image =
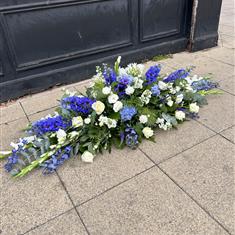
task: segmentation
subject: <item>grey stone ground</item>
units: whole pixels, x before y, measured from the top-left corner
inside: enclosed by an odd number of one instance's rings
[[[215,80],[219,82],[224,93],[222,95],[209,97],[209,105],[201,110],[199,121],[193,121],[185,123],[177,130],[157,133],[156,144],[144,142],[136,152],[126,149],[122,151],[113,151],[111,155],[107,154],[97,157],[94,163],[90,165],[85,164],[77,160],[70,160],[53,175],[43,176],[39,170],[20,180],[13,180],[0,168],[1,179],[0,184],[1,195],[0,202],[0,234],[8,235],[21,234],[33,235],[64,234],[68,235],[81,234],[103,235],[156,234],[160,235],[175,234],[215,235],[234,234],[234,168],[234,94],[235,79],[234,66],[234,44],[235,40],[233,0],[224,0],[220,26],[220,36],[219,47],[191,54],[186,52],[175,54],[173,59],[168,59],[163,62],[166,71],[174,68],[193,64],[197,66],[196,72],[200,74],[212,73]],[[20,131],[29,121],[33,121],[53,111],[62,93],[61,88],[48,91],[20,99],[6,107],[1,108],[1,138],[0,149],[6,149],[10,142],[22,135]],[[86,82],[66,86],[79,91],[85,88]]]

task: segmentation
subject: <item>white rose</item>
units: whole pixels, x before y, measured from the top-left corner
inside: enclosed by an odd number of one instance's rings
[[[184,97],[183,94],[179,94],[178,96],[177,94],[176,100],[177,105],[178,104],[182,102]]]
[[[99,114],[103,113],[103,112],[105,108],[105,106],[101,101],[97,101],[92,104],[92,109],[95,110],[98,115],[101,115]]]
[[[61,144],[66,140],[66,137],[67,135],[65,131],[61,129],[60,129],[56,132],[57,140],[58,138],[58,143]]]
[[[158,84],[160,90],[167,90],[168,86],[167,83],[163,82],[164,81],[159,81]]]
[[[111,93],[111,87],[105,87],[102,89],[102,93],[105,95],[107,95]]]
[[[148,138],[152,137],[154,133],[152,129],[148,127],[145,127],[142,131],[145,137]]]
[[[76,116],[78,117],[73,117],[72,120],[72,126],[76,128],[77,127],[83,126],[83,120],[81,116]]]
[[[94,155],[88,151],[85,151],[81,156],[81,160],[84,162],[88,163],[92,163],[94,158]]]
[[[84,121],[85,124],[90,124],[91,120],[89,117],[87,118],[85,118]]]
[[[170,107],[172,107],[174,102],[170,99],[169,101],[168,99],[167,105]]]
[[[176,111],[175,114],[176,119],[181,120],[179,121],[183,121],[184,118],[185,120],[185,113],[182,111]]]
[[[191,103],[189,107],[190,112],[194,113],[198,113],[199,111],[199,106],[195,103]]]
[[[148,122],[148,117],[145,115],[141,115],[139,118],[140,123],[144,124]]]
[[[121,101],[117,101],[113,106],[113,110],[116,112],[120,111],[123,107],[123,105]]]
[[[134,93],[134,88],[132,86],[128,86],[125,90],[125,93],[128,95],[130,95]]]
[[[111,105],[112,104],[117,102],[119,98],[118,95],[114,94],[112,94],[108,96],[108,101]]]

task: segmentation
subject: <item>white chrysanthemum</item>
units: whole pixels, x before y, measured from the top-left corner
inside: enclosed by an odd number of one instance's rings
[[[102,89],[102,93],[105,95],[107,95],[111,93],[111,87],[105,87]]]
[[[125,90],[125,93],[128,95],[132,95],[134,92],[135,91],[133,87],[132,86],[128,86]]]
[[[95,112],[99,115],[104,112],[105,107],[104,103],[101,102],[101,101],[97,101],[92,104],[92,109],[96,111]]]
[[[108,102],[111,104],[113,104],[117,102],[119,98],[118,95],[114,94],[110,94],[108,97]]]
[[[145,115],[141,115],[139,118],[140,123],[144,124],[148,122],[148,117]]]
[[[159,81],[158,84],[160,90],[167,90],[168,88],[168,87],[167,83],[163,82],[164,81]]]
[[[89,117],[88,117],[84,119],[84,123],[86,124],[90,124],[91,120]]]
[[[176,119],[181,120],[179,121],[183,121],[185,118],[185,113],[182,111],[176,111],[175,114]]]
[[[56,134],[58,141],[59,144],[65,143],[64,142],[66,139],[67,134],[66,133],[64,130],[60,129],[56,132]]]
[[[92,163],[94,158],[94,156],[91,152],[87,151],[85,151],[81,156],[81,160],[84,162],[88,163]]]
[[[123,103],[121,101],[117,101],[113,106],[113,110],[116,112],[119,112],[123,107]]]
[[[184,95],[183,94],[179,94],[178,96],[177,94],[176,101],[174,101],[178,104],[179,104],[183,101]]]
[[[142,131],[145,137],[148,138],[152,137],[154,133],[152,129],[149,127],[145,127]]]
[[[199,111],[199,106],[195,103],[191,103],[189,107],[190,112],[194,113],[198,113]]]
[[[80,116],[76,116],[78,117],[73,117],[72,120],[72,126],[76,128],[77,127],[83,126],[83,118]]]

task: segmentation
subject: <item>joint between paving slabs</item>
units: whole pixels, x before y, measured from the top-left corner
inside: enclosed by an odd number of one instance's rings
[[[66,193],[73,206],[73,210],[74,208],[84,228],[88,235],[90,235],[90,233],[87,228],[78,210],[71,197],[63,181],[59,175],[57,171],[56,172],[56,173],[60,181],[60,182]]]
[[[214,218],[212,214],[205,209],[199,202],[195,199],[186,191],[175,181],[172,177],[159,166],[160,165],[155,163],[155,166],[165,175],[179,188],[182,192],[186,195],[195,203],[212,219],[213,220],[225,231],[230,235],[232,235],[228,230],[228,229],[224,227],[224,225],[220,223],[217,219]],[[152,160],[145,152],[141,151],[147,158],[153,162]],[[210,136],[209,138],[211,138]]]

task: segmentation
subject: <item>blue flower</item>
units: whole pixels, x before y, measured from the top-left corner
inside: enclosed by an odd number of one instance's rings
[[[70,97],[66,97],[61,100],[61,106],[65,109],[70,111],[74,111],[77,114],[84,115],[86,116],[92,112],[92,104],[96,101],[87,97],[69,96]]]
[[[71,154],[72,148],[71,146],[66,146],[64,150],[59,149],[50,159],[41,164],[41,167],[43,167],[43,174],[53,173],[58,167],[64,163],[64,161],[70,158]]]
[[[147,71],[145,75],[146,75],[147,85],[151,84],[157,81],[157,78],[161,70],[161,67],[159,65],[155,65],[155,66],[150,67],[148,71]]]
[[[103,74],[103,75],[105,79],[106,86],[109,86],[110,85],[117,80],[116,74],[115,73],[113,69],[109,68],[105,68]]]
[[[184,69],[181,69],[177,70],[169,75],[168,77],[164,79],[164,82],[173,82],[178,79],[182,79],[186,78],[189,74],[189,71],[188,71]]]
[[[115,86],[114,90],[118,93],[119,97],[121,97],[125,95],[125,90],[129,84],[130,85],[133,81],[133,77],[129,75],[123,75],[123,76],[119,78],[118,84]]]
[[[125,129],[125,137],[126,145],[129,147],[135,149],[139,142],[138,141],[138,135],[135,130],[135,129],[129,126]]]
[[[121,116],[121,120],[123,121],[127,121],[131,120],[133,116],[137,113],[136,108],[131,106],[124,106],[124,107],[120,112]]]
[[[207,79],[203,79],[203,80],[196,81],[192,83],[192,86],[194,90],[199,91],[203,90],[207,91],[218,87],[218,84]]]
[[[33,123],[31,128],[30,132],[32,132],[39,136],[44,134],[48,132],[55,132],[59,130],[60,129],[64,129],[64,130],[71,126],[71,121],[68,120],[63,118],[63,117],[59,115],[54,117],[49,117],[45,119],[43,119]]]
[[[160,94],[160,90],[158,86],[159,85],[154,85],[151,89],[152,95],[157,96],[161,95]]]

